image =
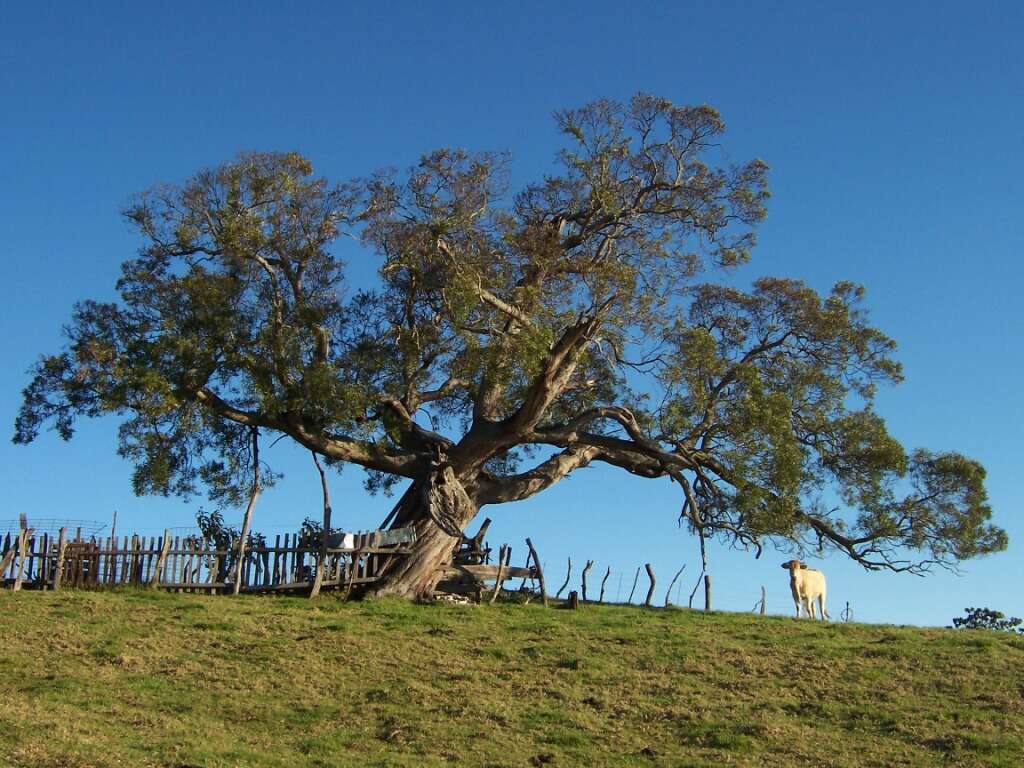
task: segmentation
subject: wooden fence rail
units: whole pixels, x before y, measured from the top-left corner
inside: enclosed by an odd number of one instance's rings
[[[149,537],[133,536],[80,539],[67,537],[64,528],[57,540],[47,534],[27,537],[9,534],[0,542],[0,585],[19,584],[26,589],[99,588],[131,585],[187,591],[215,592],[233,586],[235,579],[241,579],[241,592],[268,592],[310,589],[321,550],[318,543],[291,533],[276,537],[273,545],[246,548],[243,563],[237,564],[237,549],[218,548],[211,543],[190,537]],[[407,552],[405,546],[415,540],[413,529],[346,534],[337,546],[328,546],[322,588],[348,588],[377,581],[389,566],[390,556]]]

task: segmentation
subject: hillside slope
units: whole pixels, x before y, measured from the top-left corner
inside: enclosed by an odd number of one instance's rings
[[[213,597],[129,591],[112,593],[0,593],[0,764],[18,766],[488,766],[611,766],[746,765],[827,766],[1022,765],[1024,759],[1024,639],[988,633],[800,622],[782,618],[588,605],[576,612],[510,604],[476,607],[374,602],[348,605],[328,596],[314,603],[299,598]]]

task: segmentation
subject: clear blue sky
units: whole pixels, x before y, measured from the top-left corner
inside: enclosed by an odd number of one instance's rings
[[[558,143],[549,113],[599,97],[625,98],[641,88],[683,103],[708,102],[720,109],[730,127],[724,148],[739,161],[759,155],[770,164],[773,199],[746,279],[766,274],[801,277],[822,290],[841,277],[865,283],[875,322],[899,341],[907,382],[880,396],[879,408],[905,446],[959,450],[984,462],[997,521],[1010,532],[1008,552],[965,565],[963,575],[910,576],[867,573],[835,556],[816,562],[828,575],[833,616],[849,601],[858,620],[943,625],[971,604],[1024,615],[1022,451],[1021,360],[1024,221],[1024,7],[1017,3],[861,3],[827,9],[824,4],[676,3],[166,3],[6,3],[0,19],[0,256],[2,263],[0,409],[11,426],[28,368],[40,353],[56,351],[74,300],[111,297],[120,264],[138,245],[117,212],[129,195],[161,180],[177,180],[246,149],[297,150],[311,157],[319,173],[338,179],[414,162],[420,153],[441,146],[511,150],[519,181],[543,174]],[[591,468],[524,504],[484,510],[494,519],[490,541],[511,541],[521,562],[527,534],[537,542],[553,583],[562,581],[565,557],[596,559],[595,575],[611,565],[613,598],[622,572],[625,594],[637,565],[651,560],[663,585],[684,561],[687,592],[699,567],[696,543],[675,525],[680,500],[671,486]],[[116,420],[85,423],[69,445],[49,433],[27,448],[0,442],[1,517],[107,519],[119,509],[119,528],[153,532],[191,524],[197,502],[132,497],[127,466],[115,455]],[[792,610],[781,556],[768,551],[760,560],[716,546],[711,550],[717,608],[748,611],[766,584],[771,612]],[[267,455],[288,477],[259,502],[256,526],[282,532],[319,508],[317,479],[306,458],[280,445]],[[350,528],[373,528],[393,501],[364,495],[360,472],[351,470],[333,481],[337,514]]]

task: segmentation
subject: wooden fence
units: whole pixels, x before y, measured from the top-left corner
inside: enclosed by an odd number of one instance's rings
[[[0,584],[18,589],[102,588],[131,585],[157,587],[181,591],[217,592],[233,589],[236,578],[241,580],[240,592],[300,591],[312,588],[320,544],[295,534],[276,535],[273,545],[249,547],[239,568],[236,548],[220,548],[194,537],[141,537],[137,535],[102,539],[68,538],[63,528],[59,537],[8,533],[0,550]],[[373,531],[334,537],[341,546],[328,546],[322,589],[345,589],[374,582],[384,574],[393,555],[405,553],[416,536],[411,528],[388,531]]]

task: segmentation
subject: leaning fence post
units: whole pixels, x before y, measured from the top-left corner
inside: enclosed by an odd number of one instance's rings
[[[568,585],[571,577],[572,569],[572,565],[571,556],[568,559],[568,566],[566,580],[556,593],[555,598],[559,599],[561,594],[565,589]]]
[[[23,580],[26,558],[26,549],[28,545],[27,536],[28,531],[23,531],[19,538],[19,555],[18,566],[16,572],[16,576],[13,591],[20,591]]]
[[[502,586],[502,579],[504,571],[510,557],[510,550],[508,545],[501,545],[499,552],[499,560],[494,591],[489,601],[491,605],[496,601],[497,597],[501,590]]]
[[[709,574],[705,574],[704,578],[705,596],[705,602],[704,611],[711,611],[711,578]]]
[[[604,577],[603,578],[600,586],[599,603],[603,603],[604,596],[605,592],[605,585],[610,575],[611,567],[609,566]]]
[[[26,549],[28,545],[28,539],[34,531],[28,528],[26,516],[23,514],[19,516],[20,530],[18,540],[18,563],[13,590],[18,592],[21,588],[23,578],[26,559]]]
[[[638,581],[639,576],[641,568],[638,565],[635,575],[634,580],[627,602],[628,604],[632,604],[632,601]]]
[[[650,581],[650,584],[644,605],[647,607],[651,606],[652,601],[655,589],[656,581],[654,572],[650,563],[646,563],[645,568]]]
[[[760,615],[764,616],[766,612],[766,591],[764,586],[762,584],[761,591],[761,596]]]
[[[587,594],[587,574],[594,564],[594,560],[587,560],[582,572],[582,600],[586,603],[588,599]]]
[[[63,571],[63,562],[65,554],[66,544],[66,528],[60,528],[53,581],[53,590],[58,591],[61,587]]]
[[[543,604],[546,608],[548,605],[548,600],[546,592],[546,588],[541,563],[536,551],[530,538],[526,538],[526,542],[536,570]]]
[[[170,542],[169,529],[165,529],[162,539],[160,551],[153,572],[150,576],[149,587],[154,589],[158,587],[161,580],[163,570],[168,554],[170,547]]]
[[[670,583],[668,588],[666,592],[665,603],[664,602],[665,607],[669,607],[670,603],[671,590],[675,584],[679,577],[685,569],[686,565],[684,564],[677,572]]]
[[[8,533],[3,543],[3,556],[0,560],[0,583],[4,582],[4,575],[13,560],[16,549],[15,544],[11,540],[10,534]]]

